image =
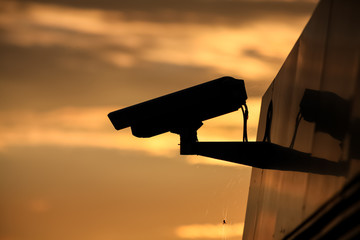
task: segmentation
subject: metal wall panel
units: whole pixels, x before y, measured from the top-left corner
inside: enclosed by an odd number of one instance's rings
[[[264,188],[262,188],[262,180],[264,171],[262,169],[254,168],[252,170],[252,176],[250,182],[250,186],[248,198],[248,211],[251,210],[251,214],[246,214],[245,222],[247,231],[244,231],[243,239],[254,239],[258,215],[260,214],[262,206],[262,201],[263,192]],[[267,114],[269,104],[271,100],[272,94],[273,84],[271,84],[262,98],[261,112],[259,120],[260,123],[266,123],[266,112]],[[258,134],[257,139],[262,139],[264,136],[265,128],[265,124],[259,124],[258,129]],[[260,132],[263,135],[259,136]]]
[[[250,187],[244,234],[243,239],[281,239],[335,193],[353,176],[360,171],[359,156],[356,146],[360,147],[359,140],[355,133],[359,127],[360,112],[359,47],[360,1],[326,0],[320,2],[313,15],[275,79],[263,97],[258,132],[258,141],[262,141],[264,136],[268,107],[271,100],[273,104],[273,115],[271,125],[271,142],[287,147],[290,146],[295,130],[296,117],[299,111],[305,89],[309,89],[332,93],[334,97],[349,106],[350,121],[344,121],[346,133],[342,134],[342,126],[338,126],[339,121],[346,118],[340,116],[344,111],[337,112],[336,106],[326,106],[328,99],[322,96],[318,102],[335,112],[329,112],[329,116],[335,116],[325,123],[300,120],[294,144],[294,149],[308,153],[315,157],[323,158],[333,162],[345,161],[350,163],[351,167],[348,175],[342,177],[298,172],[267,170],[253,168]]]

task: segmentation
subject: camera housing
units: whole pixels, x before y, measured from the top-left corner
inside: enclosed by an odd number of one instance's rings
[[[128,107],[109,113],[108,116],[116,130],[119,130],[131,126],[132,134],[137,137],[150,137],[164,133],[169,131],[180,134],[181,129],[192,129],[196,131],[202,124],[202,121],[209,119],[238,110],[243,105],[245,105],[247,97],[244,81],[230,77],[223,77],[154,99]]]

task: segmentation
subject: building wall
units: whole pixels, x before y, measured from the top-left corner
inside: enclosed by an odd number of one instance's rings
[[[290,146],[295,131],[296,119],[304,93],[305,89],[317,90],[336,94],[336,98],[346,103],[347,109],[336,106],[325,98],[320,98],[321,105],[326,107],[329,114],[325,122],[313,122],[302,119],[299,123],[293,149],[311,154],[311,156],[325,159],[335,162],[347,162],[350,167],[348,172],[342,177],[289,171],[267,170],[253,168],[251,180],[243,239],[281,239],[337,192],[356,174],[360,172],[359,139],[360,100],[360,80],[359,73],[360,53],[360,1],[354,0],[324,0],[319,3],[307,25],[272,83],[263,97],[257,138],[260,142],[264,138],[268,107],[271,101],[273,105],[273,111],[270,134],[272,142],[286,147]]]

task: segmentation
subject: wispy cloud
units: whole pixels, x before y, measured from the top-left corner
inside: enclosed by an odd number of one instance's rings
[[[150,22],[168,23],[179,22],[198,22],[207,25],[219,24],[242,25],[250,23],[255,19],[260,19],[264,21],[275,20],[282,21],[286,19],[289,21],[306,16],[314,7],[318,0],[170,0],[154,0],[150,2],[148,0],[122,1],[105,0],[101,2],[97,1],[52,0],[50,2],[55,5],[80,9],[91,9],[112,10],[117,9],[124,12],[123,17],[130,21],[135,20],[140,20]],[[31,0],[32,3],[49,3],[48,0]],[[20,3],[30,3],[26,0],[17,0]]]
[[[152,155],[172,156],[177,147],[178,139],[174,136],[167,134],[151,139],[139,139],[131,136],[129,129],[117,132],[113,128],[106,115],[115,108],[91,108],[87,109],[75,108],[66,108],[45,112],[23,111],[4,111],[0,113],[3,117],[0,121],[0,128],[2,133],[0,139],[0,149],[6,150],[7,147],[16,146],[44,146],[48,145],[61,146],[93,147],[108,148],[146,152]]]
[[[26,145],[34,146],[51,145],[69,146],[111,148],[136,151],[142,151],[152,155],[173,156],[178,154],[178,149],[179,137],[169,133],[160,135],[149,139],[144,138],[140,139],[132,136],[130,129],[115,131],[107,117],[109,112],[122,107],[115,107],[82,108],[68,107],[47,111],[15,110],[1,111],[0,130],[2,133],[0,137],[0,148],[4,150],[8,147]],[[205,140],[209,139],[214,141],[223,139],[234,140],[238,140],[242,132],[241,121],[242,116],[237,112],[238,119],[233,116],[229,115],[216,120],[207,127],[207,122],[202,128],[200,135],[201,139]],[[255,115],[249,126],[253,127],[257,125],[257,116],[260,106],[260,99],[250,99],[249,104]],[[210,161],[197,160],[194,158],[187,161],[192,164],[214,164]],[[229,128],[232,129],[236,128],[238,135],[234,135],[234,131],[228,131]],[[252,134],[250,138],[256,138]]]
[[[0,25],[4,30],[4,40],[9,44],[27,47],[40,46],[44,48],[53,46],[91,53],[98,58],[120,67],[132,68],[139,61],[145,61],[178,65],[184,65],[215,68],[220,72],[232,72],[245,74],[257,65],[262,71],[254,70],[254,75],[259,73],[265,74],[267,67],[265,62],[254,58],[245,59],[239,68],[238,60],[242,58],[241,49],[249,45],[255,44],[256,30],[251,28],[241,29],[217,26],[215,29],[211,26],[183,23],[175,23],[167,24],[164,32],[164,25],[157,22],[127,21],[121,17],[123,13],[110,10],[92,10],[41,4],[33,4],[21,5],[14,2],[7,2],[3,5],[0,20]],[[2,133],[0,140],[0,147],[4,148],[14,145],[45,145],[86,146],[141,151],[151,154],[167,156],[178,152],[178,137],[169,134],[165,134],[152,139],[137,139],[131,136],[130,130],[115,132],[106,117],[107,113],[121,106],[111,108],[104,107],[96,108],[64,107],[45,111],[23,110],[11,110],[1,112],[4,117],[0,121],[0,126]],[[241,133],[241,119],[235,119],[231,117],[227,117],[210,122],[208,128],[204,127],[201,131],[201,138],[215,140],[227,139],[236,140]],[[251,115],[249,127],[256,129],[257,123],[257,115]],[[258,99],[248,102],[254,105],[253,109],[259,109],[260,100]],[[43,90],[38,92],[43,95]]]
[[[126,13],[119,11],[82,9],[52,5],[38,4],[18,5],[9,3],[2,11],[0,25],[5,31],[4,37],[9,43],[25,46],[57,46],[92,52],[101,59],[120,67],[132,67],[140,61],[145,61],[214,68],[219,72],[224,72],[254,80],[265,79],[269,76],[274,76],[283,59],[288,53],[299,34],[299,30],[292,25],[281,22],[266,22],[254,20],[247,25],[236,26],[203,24],[183,22],[164,23],[135,20],[129,21],[122,16]],[[256,49],[256,54],[248,55],[249,49]],[[299,22],[305,22],[304,16]]]
[[[196,224],[180,226],[176,230],[176,235],[181,238],[190,239],[224,239],[236,237],[241,237],[243,232],[244,224],[242,223],[236,223],[234,224]]]

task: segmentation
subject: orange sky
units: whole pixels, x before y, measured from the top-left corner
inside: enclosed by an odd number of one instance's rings
[[[92,1],[35,1],[0,1],[0,184],[0,240],[84,239],[95,240],[125,239],[129,240],[152,239],[241,239],[251,168],[196,156],[179,156],[178,137],[169,133],[149,139],[138,139],[132,136],[129,128],[116,133],[106,115],[111,111],[223,76],[231,76],[245,80],[250,113],[248,130],[250,139],[255,140],[261,97],[278,71],[310,16],[316,1],[256,0],[222,1],[218,0]],[[205,122],[198,133],[200,141],[236,141],[242,139],[242,114],[237,112]],[[221,224],[223,219],[227,221],[226,225]]]

